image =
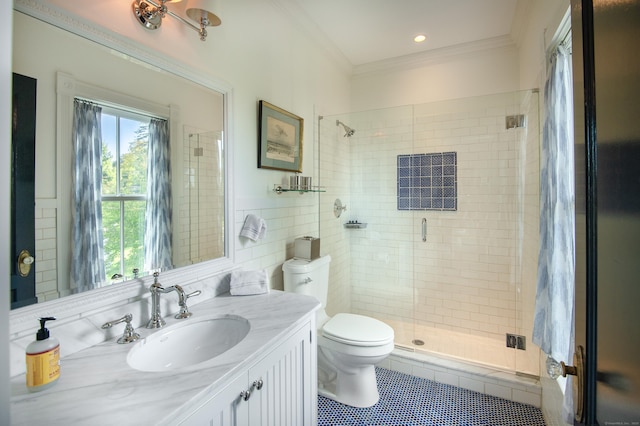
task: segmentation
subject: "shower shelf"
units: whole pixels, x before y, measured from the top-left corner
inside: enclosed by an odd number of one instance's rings
[[[355,222],[349,222],[344,224],[344,227],[348,229],[364,229],[367,227],[367,223]]]
[[[309,192],[326,192],[326,188],[322,187],[313,187],[310,189],[293,189],[284,187],[280,185],[274,185],[273,191],[277,193],[277,194],[281,194],[285,192],[297,192],[301,194]]]

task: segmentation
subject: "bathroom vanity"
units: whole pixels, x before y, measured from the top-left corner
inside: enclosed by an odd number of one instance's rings
[[[117,344],[117,337],[61,358],[61,377],[54,387],[38,393],[28,393],[23,374],[12,378],[11,420],[13,425],[77,425],[81,424],[102,425],[202,425],[315,425],[317,421],[316,331],[315,314],[320,304],[315,298],[272,290],[269,294],[250,296],[221,295],[191,307],[194,316],[184,321],[165,316],[168,325],[158,331],[141,327],[136,330],[142,339],[132,344]],[[138,344],[150,341],[153,334],[174,330],[187,322],[197,322],[207,318],[241,318],[249,322],[249,331],[239,343],[213,358],[195,365],[149,371],[142,371],[129,365],[127,358],[131,349]]]

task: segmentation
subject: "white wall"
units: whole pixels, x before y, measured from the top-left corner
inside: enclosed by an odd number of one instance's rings
[[[350,239],[361,230],[345,229],[343,224],[350,220],[358,220],[357,213],[353,211],[353,206],[350,187],[351,178],[353,171],[351,167],[351,146],[355,138],[359,137],[359,133],[351,138],[345,138],[343,128],[336,125],[338,119],[349,124],[348,116],[344,117],[332,115],[324,117],[320,122],[319,167],[319,176],[321,184],[325,187],[326,192],[320,193],[320,234],[323,253],[328,253],[332,256],[327,303],[327,313],[332,316],[339,312],[351,312],[351,273],[352,259],[350,249]],[[346,211],[338,210],[339,218],[334,212],[334,205],[338,199]],[[365,219],[360,217],[360,222]]]
[[[352,82],[352,111],[358,111],[422,103],[514,91],[518,89],[518,74],[517,51],[515,45],[506,39],[498,43],[492,44],[479,43],[449,54],[444,54],[439,51],[425,54],[403,67],[393,67],[383,64],[365,69],[357,69]]]
[[[538,0],[534,2],[520,2],[520,12],[524,21],[519,24],[520,28],[516,36],[518,46],[519,82],[520,88],[524,89],[537,87],[542,91],[546,77],[546,51],[556,33],[561,22],[570,5],[568,0]]]

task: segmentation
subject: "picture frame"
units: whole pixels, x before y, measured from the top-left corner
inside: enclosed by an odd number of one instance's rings
[[[303,137],[304,119],[265,101],[259,100],[259,131],[258,168],[273,169],[301,173],[302,169]]]

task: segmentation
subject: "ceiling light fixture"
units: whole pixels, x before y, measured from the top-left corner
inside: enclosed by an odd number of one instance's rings
[[[220,18],[211,11],[216,9],[214,2],[216,0],[189,0],[186,7],[186,13],[188,17],[197,22],[198,26],[173,12],[168,9],[167,4],[182,1],[180,0],[134,0],[132,4],[133,13],[140,24],[148,29],[155,30],[161,26],[163,18],[168,15],[188,26],[198,32],[200,36],[200,40],[205,41],[207,36],[206,26],[219,26],[221,22]]]
[[[419,43],[424,42],[426,40],[426,36],[423,34],[418,34],[420,35],[416,35],[413,40],[415,41],[413,42]]]

